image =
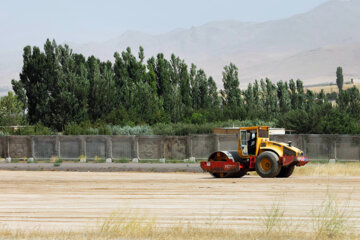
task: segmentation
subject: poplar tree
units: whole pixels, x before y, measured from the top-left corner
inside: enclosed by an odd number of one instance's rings
[[[233,119],[240,119],[242,118],[244,113],[243,110],[243,106],[241,96],[241,91],[239,88],[238,70],[236,66],[232,63],[230,63],[230,65],[224,67],[224,70],[222,74],[223,75],[222,79],[224,88],[225,89],[221,91],[221,93],[223,100],[224,105],[226,109],[226,114],[227,114]]]
[[[184,109],[184,114],[185,116],[189,116],[192,109],[191,89],[190,84],[190,77],[186,63],[183,61],[182,60],[180,64],[179,75],[179,83],[181,99]]]
[[[217,109],[220,107],[220,99],[216,84],[213,78],[211,77],[209,77],[208,80],[208,88],[210,100],[210,107],[212,110]]]
[[[305,95],[302,81],[299,78],[296,82],[297,96],[297,103],[298,109],[304,109],[305,99]]]
[[[210,101],[208,89],[208,81],[207,77],[205,73],[201,68],[197,73],[195,81],[196,80],[198,84],[198,96],[197,103],[198,109],[205,109],[209,108],[210,104]]]
[[[286,113],[287,112],[291,109],[291,102],[288,89],[288,85],[282,81],[279,81],[277,84],[277,96],[278,96],[280,112],[282,113]]]
[[[342,67],[338,67],[336,73],[336,83],[338,87],[340,93],[343,89],[343,84],[344,80],[343,75],[343,71]]]
[[[170,77],[170,64],[168,60],[164,58],[164,56],[162,53],[158,54],[156,60],[155,71],[157,78],[157,85],[158,95],[163,102],[164,111],[168,116],[171,111],[172,111],[171,107],[172,105],[171,100],[173,92],[171,92]]]
[[[192,101],[192,106],[194,110],[198,110],[199,108],[199,102],[200,94],[199,87],[199,83],[196,78],[197,78],[197,74],[198,72],[195,65],[193,64],[191,64],[190,73],[191,95]]]
[[[89,82],[87,78],[87,73],[86,66],[80,62],[80,65],[76,66],[74,56],[71,49],[66,44],[64,47],[60,45],[57,50],[59,55],[59,65],[57,78],[53,84],[49,87],[50,103],[51,110],[49,112],[50,119],[49,122],[44,122],[45,125],[61,131],[65,126],[65,125],[71,122],[79,123],[87,119]]]
[[[291,101],[291,105],[293,110],[298,109],[298,100],[296,88],[296,85],[293,79],[292,78],[289,82],[290,95]]]
[[[243,92],[245,104],[246,113],[248,118],[251,119],[256,118],[255,111],[255,110],[257,106],[254,105],[255,103],[253,87],[251,83],[249,83],[248,86],[248,88]]]

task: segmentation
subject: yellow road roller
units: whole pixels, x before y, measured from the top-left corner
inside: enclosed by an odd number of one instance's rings
[[[295,166],[303,166],[309,162],[309,158],[304,156],[303,151],[293,146],[291,142],[286,143],[270,141],[269,132],[269,127],[265,126],[258,126],[254,127],[244,127],[239,129],[238,136],[238,150],[230,151],[218,151],[213,153],[209,156],[208,161],[204,161],[200,163],[202,169],[217,178],[239,178],[244,176],[248,171],[256,171],[258,175],[264,178],[287,178],[291,176],[294,170]]]

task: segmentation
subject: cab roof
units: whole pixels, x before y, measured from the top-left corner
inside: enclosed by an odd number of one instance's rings
[[[265,130],[269,130],[269,127],[267,126],[255,126],[253,127],[241,127],[240,130],[259,130],[257,129]]]

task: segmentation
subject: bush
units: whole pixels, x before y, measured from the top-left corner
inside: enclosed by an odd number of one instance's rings
[[[204,116],[200,113],[194,113],[191,118],[192,120],[187,123],[160,123],[151,127],[147,125],[137,126],[122,126],[118,125],[110,126],[102,122],[98,122],[93,124],[88,121],[83,122],[79,124],[75,123],[70,123],[65,126],[63,133],[65,135],[166,135],[173,136],[171,135],[184,136],[194,134],[212,134],[214,128],[231,127],[258,126],[256,125],[275,126],[275,122],[266,122],[258,120],[233,121],[219,122],[205,123],[199,124],[191,123],[191,121],[196,122],[201,122]],[[20,128],[11,134],[22,135],[54,135],[55,133],[48,128],[40,124],[33,126],[27,126],[23,128]],[[5,130],[1,133],[0,131],[0,136],[6,134]]]
[[[155,135],[172,135],[183,136],[193,134],[209,134],[213,133],[213,128],[235,127],[256,126],[260,125],[274,127],[276,124],[273,122],[266,122],[258,120],[247,120],[245,121],[234,121],[220,122],[210,123],[198,124],[184,123],[166,124],[162,123],[154,125],[152,128]]]
[[[222,122],[217,123],[216,126],[217,127],[244,127],[259,126],[263,126],[276,127],[276,122],[270,122],[264,121],[257,119],[253,119],[255,120],[245,120],[241,121],[237,120],[233,120]]]
[[[175,124],[158,124],[154,126],[153,127],[153,133],[156,135],[172,135],[183,136],[193,134],[206,134],[211,133],[213,132],[214,124],[209,123],[200,125],[195,124],[177,123]]]
[[[157,124],[152,127],[152,132],[153,130],[154,135],[175,135],[175,130],[174,132],[173,125],[171,124],[160,123],[158,124]]]
[[[55,167],[59,167],[63,161],[62,160],[62,159],[57,158],[54,163],[53,166]]]
[[[98,127],[98,134],[101,135],[111,135],[112,133],[110,126],[106,125],[102,125]]]
[[[90,127],[91,128],[85,129],[85,135],[99,135],[99,129]]]
[[[84,131],[83,127],[75,123],[70,123],[65,126],[63,134],[66,135],[85,135],[85,131]]]
[[[49,128],[45,126],[40,123],[37,123],[34,127],[35,135],[53,135],[56,133],[53,131]]]
[[[96,124],[92,125],[92,124],[88,122],[84,122],[80,124],[72,123],[66,125],[63,134],[66,135],[111,135],[112,132],[110,127],[104,124]]]
[[[3,132],[5,131],[0,131],[0,136],[7,136],[8,134],[9,133]]]
[[[111,129],[111,134],[114,135],[153,135],[153,131],[152,130],[149,126],[145,125],[141,126],[137,126],[133,127],[127,126],[122,127],[120,126],[112,126]]]
[[[37,125],[30,126],[20,127],[14,131],[13,132],[12,134],[15,135],[52,135],[56,134],[52,130],[45,126],[40,123],[35,124]]]

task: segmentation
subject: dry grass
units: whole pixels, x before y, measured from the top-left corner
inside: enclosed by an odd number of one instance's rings
[[[95,239],[103,240],[124,239],[143,239],[166,240],[170,239],[187,240],[200,240],[204,239],[208,240],[227,239],[234,239],[255,240],[259,239],[274,240],[285,240],[290,239],[305,240],[312,239],[316,240],[329,239],[359,239],[360,235],[352,234],[334,235],[330,236],[326,234],[311,233],[299,231],[293,231],[290,229],[267,232],[259,231],[238,231],[233,229],[219,228],[208,228],[194,227],[189,225],[172,227],[164,229],[160,228],[155,225],[142,224],[136,223],[135,226],[131,225],[127,225],[126,229],[119,228],[118,230],[101,232],[102,231],[90,230],[79,232],[53,231],[49,232],[43,231],[18,231],[0,230],[0,236],[2,240],[13,239],[30,239],[28,240],[41,239],[67,240],[74,239],[80,240]]]
[[[314,163],[310,163],[302,167],[296,167],[294,172],[294,176],[360,176],[360,163],[355,162],[357,163],[336,163],[332,164]]]
[[[321,236],[325,236],[331,239],[336,238],[341,238],[346,235],[346,233],[351,231],[351,227],[348,220],[351,216],[351,212],[349,210],[349,206],[342,206],[338,204],[334,197],[330,193],[327,200],[323,202],[321,206],[313,209],[312,212],[312,221],[313,233],[316,239],[320,238]]]
[[[328,176],[343,176],[341,177],[348,176],[360,176],[360,162],[350,162],[344,163],[346,162],[342,163],[336,163],[332,164],[324,163],[310,163],[304,166],[300,167],[296,167],[292,176],[323,176],[321,177]],[[253,176],[257,176],[257,172],[250,172],[249,174]]]
[[[283,232],[283,228],[284,220],[285,209],[281,207],[279,203],[274,203],[270,209],[265,209],[265,215],[261,220],[264,227],[264,233],[267,237],[275,232],[280,233],[278,232]]]

